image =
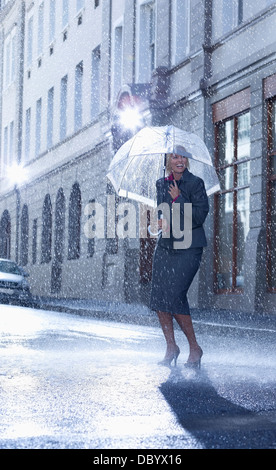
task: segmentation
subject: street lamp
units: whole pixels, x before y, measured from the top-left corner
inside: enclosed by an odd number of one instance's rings
[[[26,170],[22,165],[16,164],[10,165],[7,169],[6,173],[9,180],[12,184],[16,186],[21,184],[26,180],[27,174]]]
[[[142,127],[143,123],[143,119],[139,111],[136,107],[127,107],[119,113],[119,120],[120,124],[123,128],[128,129],[134,132],[136,130],[141,127]]]

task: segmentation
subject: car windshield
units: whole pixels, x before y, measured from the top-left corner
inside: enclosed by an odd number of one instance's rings
[[[0,272],[2,272],[11,274],[22,275],[22,273],[20,270],[20,269],[15,263],[7,261],[0,261]]]

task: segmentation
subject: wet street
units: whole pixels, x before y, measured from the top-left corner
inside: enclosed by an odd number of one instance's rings
[[[179,330],[175,333],[181,350],[177,368],[158,367],[157,362],[164,357],[165,345],[160,329],[153,326],[132,325],[98,320],[70,314],[0,305],[1,356],[0,361],[0,404],[1,410],[0,449],[201,449],[276,448],[276,408],[275,373],[276,351],[275,345],[276,331],[268,329],[250,330],[229,330],[228,334],[222,336],[221,331],[207,328],[199,329],[198,340],[204,351],[202,370],[198,373],[183,368],[188,354],[187,343]]]

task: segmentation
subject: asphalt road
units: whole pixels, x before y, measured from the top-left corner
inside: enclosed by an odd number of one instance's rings
[[[204,351],[201,373],[186,370],[183,365],[188,355],[187,344],[181,332],[177,331],[176,337],[181,350],[177,368],[158,367],[157,362],[163,358],[165,347],[160,328],[153,326],[133,325],[106,321],[70,314],[8,306],[0,306],[0,407],[1,411],[0,434],[0,449],[276,449],[276,414],[275,367],[276,353],[275,344],[276,332],[268,328],[253,331],[232,330],[222,335],[221,330],[204,328],[199,330],[198,339]]]

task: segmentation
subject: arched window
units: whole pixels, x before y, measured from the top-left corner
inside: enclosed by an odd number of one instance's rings
[[[46,263],[50,262],[51,258],[52,236],[52,208],[50,196],[51,195],[47,194],[44,200],[42,215],[42,230],[41,253],[41,262]]]
[[[69,205],[69,213],[68,236],[68,259],[76,259],[80,257],[80,244],[81,222],[81,192],[78,183],[75,183],[72,188],[70,196]]]
[[[65,200],[64,193],[62,188],[60,188],[57,194],[56,202],[55,215],[55,231],[54,252],[54,256],[59,262],[63,262],[64,240],[65,218]]]
[[[4,211],[1,218],[0,225],[0,257],[8,259],[10,259],[11,234],[11,221],[10,216],[8,210],[4,210]]]
[[[20,247],[21,245],[20,259],[20,263],[23,267],[24,266],[28,264],[28,253],[29,233],[29,221],[28,208],[26,204],[25,204],[22,209],[21,220],[21,240]]]
[[[65,200],[64,193],[62,188],[60,188],[57,194],[56,200],[55,211],[54,241],[54,256],[52,265],[51,278],[51,293],[57,293],[60,291],[62,284],[62,268],[64,249],[64,242],[65,220]]]

